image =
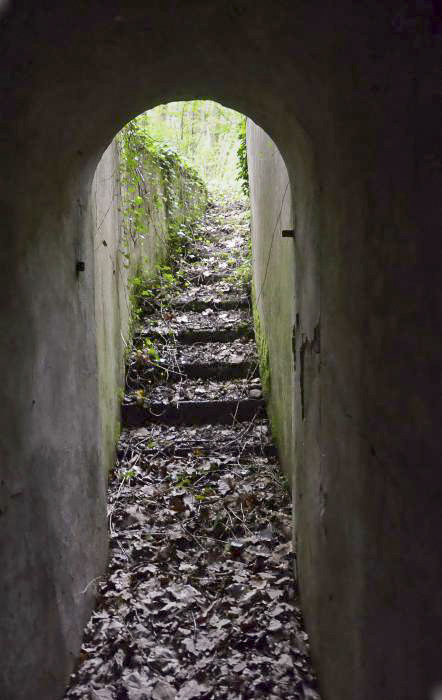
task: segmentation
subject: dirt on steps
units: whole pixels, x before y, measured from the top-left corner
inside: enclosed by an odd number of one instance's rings
[[[86,631],[80,660],[65,697],[71,699],[109,700],[265,699],[318,699],[293,573],[291,506],[286,482],[280,472],[262,397],[247,289],[248,213],[242,204],[212,208],[201,223],[198,234],[180,265],[188,284],[143,319],[128,362],[126,391],[122,408],[123,430],[118,448],[118,459],[109,485],[109,522],[111,553],[107,577],[99,583],[97,605]]]

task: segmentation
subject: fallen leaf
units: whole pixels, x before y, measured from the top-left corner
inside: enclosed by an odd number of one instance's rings
[[[202,596],[201,595],[200,592],[191,585],[182,585],[173,583],[167,587],[167,591],[171,593],[176,600],[181,601],[188,603],[193,602]]]
[[[262,393],[261,390],[257,389],[251,389],[249,392],[249,397],[255,399],[259,399],[262,397]]]
[[[91,699],[92,700],[113,700],[114,696],[113,691],[113,689],[108,688],[104,688],[102,689],[96,690],[92,690],[90,695]]]
[[[191,680],[183,685],[176,696],[177,700],[190,700],[193,698],[198,698],[205,693],[208,693],[211,689],[210,687],[204,684],[201,684],[194,680]]]
[[[169,500],[169,507],[177,512],[184,512],[186,509],[186,507],[183,494],[179,495],[176,495],[172,496]]]
[[[230,356],[230,362],[233,364],[241,364],[244,360],[244,355],[235,354]]]
[[[282,628],[282,624],[279,620],[275,618],[269,623],[268,627],[269,631],[274,632],[280,631]]]
[[[174,687],[168,683],[160,679],[155,685],[151,697],[152,700],[174,700],[176,697],[176,691]]]

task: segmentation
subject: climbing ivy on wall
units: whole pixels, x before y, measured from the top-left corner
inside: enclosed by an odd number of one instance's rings
[[[125,235],[128,243],[130,239],[134,245],[138,237],[144,235],[146,231],[143,218],[142,197],[144,187],[143,176],[141,168],[141,151],[144,146],[139,132],[135,124],[131,122],[118,134],[118,140],[120,147],[120,158],[121,182],[124,189],[123,206],[122,211]],[[129,250],[125,254],[129,257]]]
[[[187,169],[189,175],[201,182],[196,174],[181,162],[177,153],[170,147],[152,138],[145,127],[135,119],[126,125],[121,131],[118,137],[120,145],[121,181],[125,192],[123,215],[126,230],[134,242],[137,237],[145,235],[147,231],[143,215],[144,211],[144,199],[149,192],[148,181],[151,176],[146,167],[146,160],[152,166],[156,166],[162,174],[164,195],[163,203],[169,215],[176,204],[176,191],[173,186],[174,182],[174,176],[179,169]],[[160,206],[158,198],[153,204]]]
[[[132,321],[136,321],[143,295],[146,291],[147,277],[158,276],[164,284],[169,283],[170,267],[165,264],[180,255],[192,236],[194,220],[204,211],[207,201],[207,189],[195,170],[183,161],[172,147],[152,137],[142,115],[129,123],[122,129],[117,138],[119,149],[121,192],[122,231],[120,246],[120,252],[123,257],[123,265],[129,272],[129,290]],[[158,255],[155,251],[153,259],[149,261],[143,254],[143,240],[149,237],[162,239]]]
[[[242,192],[247,196],[249,195],[249,188],[248,165],[247,154],[246,131],[246,117],[243,118],[238,127],[238,136],[239,146],[237,150],[238,163],[237,168],[237,175],[236,180],[240,182]]]
[[[184,162],[173,148],[151,136],[142,116],[133,120],[122,129],[118,136],[120,151],[120,158],[122,193],[122,213],[124,230],[123,253],[128,262],[130,255],[130,248],[149,234],[146,212],[151,207],[164,208],[168,226],[168,239],[172,246],[180,224],[185,225],[188,212],[191,208],[192,194],[195,186],[206,193],[206,187],[194,168]],[[160,171],[162,180],[161,195],[149,187],[153,169]]]

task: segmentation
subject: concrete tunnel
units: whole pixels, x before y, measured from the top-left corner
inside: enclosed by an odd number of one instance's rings
[[[441,15],[436,2],[324,3],[249,0],[163,1],[29,3],[19,0],[0,5],[1,102],[1,310],[2,364],[0,512],[1,592],[0,697],[5,700],[55,700],[63,694],[94,599],[86,584],[102,572],[106,559],[105,485],[111,450],[103,432],[103,407],[100,403],[94,301],[91,184],[99,159],[118,130],[137,113],[172,99],[211,98],[246,114],[273,138],[288,168],[295,231],[292,272],[281,259],[282,281],[268,286],[261,305],[269,320],[275,361],[282,375],[293,368],[296,388],[284,413],[283,466],[292,476],[301,599],[324,700],[428,700],[432,686],[442,680],[442,514],[440,345],[441,97]],[[296,322],[289,328],[275,311],[286,303],[294,304]],[[276,196],[271,177],[258,192],[262,209]],[[74,270],[78,259],[87,261],[81,277]]]

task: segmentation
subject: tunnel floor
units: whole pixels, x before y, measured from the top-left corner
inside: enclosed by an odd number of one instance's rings
[[[96,608],[87,627],[78,665],[65,698],[99,700],[157,700],[201,698],[298,698],[319,699],[309,656],[308,638],[303,628],[293,571],[290,497],[279,467],[262,398],[250,306],[250,291],[247,273],[248,221],[246,208],[240,203],[211,207],[199,226],[197,235],[180,264],[181,280],[167,304],[146,297],[145,308],[128,362],[126,391],[122,408],[124,427],[118,449],[118,461],[110,479],[108,507],[111,553],[107,577],[100,582]]]

